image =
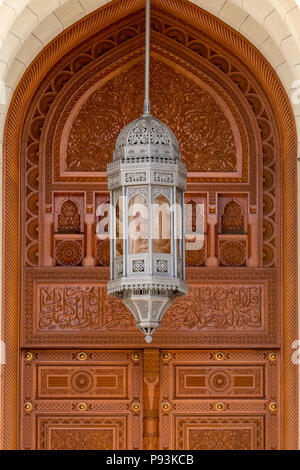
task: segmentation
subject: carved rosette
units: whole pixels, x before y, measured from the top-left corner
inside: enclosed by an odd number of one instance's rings
[[[109,250],[110,243],[109,239],[107,240],[101,240],[97,241],[96,255],[97,263],[100,266],[104,266],[106,267],[110,265],[110,248]]]
[[[61,266],[78,266],[82,261],[83,253],[82,249],[82,245],[80,241],[70,240],[65,240],[57,242],[56,246],[55,255],[57,264]]]
[[[197,267],[204,266],[206,261],[206,254],[205,247],[204,247],[200,250],[186,250],[186,265],[193,267],[191,266]]]
[[[245,242],[237,240],[231,240],[229,241],[221,241],[220,246],[220,262],[222,266],[234,266],[238,267],[241,266],[245,266],[246,262],[246,247]]]

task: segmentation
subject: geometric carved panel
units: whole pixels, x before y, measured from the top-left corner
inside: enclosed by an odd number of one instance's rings
[[[209,396],[214,397],[231,396],[236,398],[241,397],[264,398],[264,376],[265,368],[262,366],[250,366],[244,367],[238,366],[228,367],[218,365],[214,367],[210,367],[188,366],[190,367],[176,365],[174,373],[175,377],[175,399],[186,399],[206,397]]]
[[[104,450],[121,449],[141,449],[142,445],[142,354],[132,350],[31,350],[29,354],[25,349],[21,356],[21,385],[20,400],[21,420],[20,449],[45,449],[54,450],[67,449]],[[140,409],[133,408],[134,403],[140,403]]]
[[[109,398],[128,399],[128,367],[122,366],[82,367],[69,367],[57,365],[55,368],[47,366],[37,366],[37,397],[41,399],[52,398],[56,398],[66,399],[85,396],[100,399],[111,397]]]
[[[167,404],[166,409],[161,408],[160,423],[161,449],[196,450],[234,450],[279,449],[281,444],[280,427],[280,409],[281,391],[279,386],[280,368],[280,355],[278,351],[266,350],[173,350],[161,351],[160,376],[161,402]]]

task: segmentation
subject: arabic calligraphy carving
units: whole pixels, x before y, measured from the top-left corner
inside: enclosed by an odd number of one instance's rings
[[[217,286],[198,286],[191,289],[189,294],[183,299],[178,299],[173,306],[168,309],[163,320],[163,327],[173,329],[195,329],[216,330],[220,329],[233,330],[241,330],[264,329],[263,319],[264,315],[263,306],[263,286],[239,286],[235,287]],[[48,286],[38,288],[39,303],[38,308],[38,320],[40,329],[75,330],[120,329],[134,326],[132,316],[118,299],[108,298],[105,286],[76,286],[52,287]]]
[[[133,321],[130,312],[116,299],[107,296],[106,290],[106,286],[78,286],[53,287],[40,287],[38,291],[39,303],[38,309],[39,327],[43,330],[47,329],[68,330],[92,330],[103,329],[126,328],[133,326]]]
[[[163,325],[165,328],[184,329],[227,330],[250,330],[263,328],[263,286],[201,286],[196,288],[191,288],[189,293],[183,300],[179,299],[168,309],[163,320]]]

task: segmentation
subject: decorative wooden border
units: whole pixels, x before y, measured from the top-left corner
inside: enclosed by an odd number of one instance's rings
[[[36,58],[27,70],[13,95],[6,122],[4,138],[3,205],[3,224],[4,228],[3,245],[3,327],[2,338],[6,344],[6,361],[2,384],[2,406],[1,415],[2,431],[1,440],[3,449],[16,449],[18,440],[18,346],[19,342],[18,295],[19,268],[18,264],[19,250],[17,224],[19,213],[19,158],[21,129],[28,104],[35,89],[48,70],[66,53],[93,34],[116,21],[144,7],[144,0],[116,0],[81,20],[54,39]],[[298,406],[296,398],[298,393],[297,368],[291,361],[292,343],[297,337],[297,202],[297,143],[295,122],[292,109],[287,95],[275,71],[254,46],[237,32],[207,12],[185,0],[153,0],[153,6],[161,9],[196,27],[226,46],[235,55],[243,58],[244,62],[260,81],[266,92],[278,117],[282,142],[282,192],[283,226],[282,242],[283,250],[282,260],[283,310],[283,432],[285,449],[296,449],[298,445]]]

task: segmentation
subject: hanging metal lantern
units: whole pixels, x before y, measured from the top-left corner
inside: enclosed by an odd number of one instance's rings
[[[150,52],[149,42],[150,28],[150,1],[147,0],[146,17],[146,73],[144,114],[125,128],[119,135],[113,157],[113,162],[107,166],[108,183],[111,203],[110,226],[111,279],[108,285],[108,294],[119,297],[134,315],[137,327],[145,334],[145,340],[150,343],[155,330],[159,328],[164,314],[177,296],[187,294],[188,287],[185,281],[184,238],[184,193],[186,186],[186,166],[182,163],[178,142],[173,132],[163,123],[151,115],[149,97],[149,74]]]

